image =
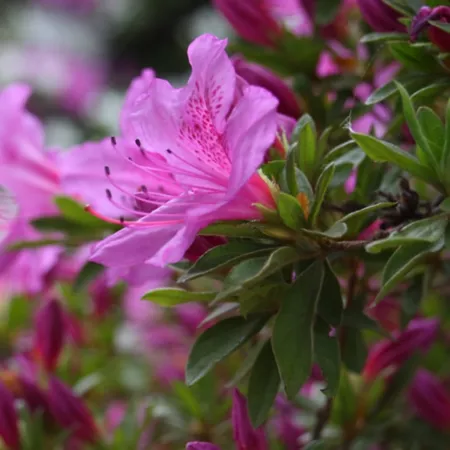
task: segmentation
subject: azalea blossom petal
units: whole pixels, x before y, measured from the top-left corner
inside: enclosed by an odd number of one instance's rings
[[[231,152],[232,169],[229,181],[228,196],[232,197],[242,188],[256,171],[262,163],[267,151],[275,140],[277,128],[277,110],[278,103],[277,99],[265,89],[253,86],[248,86],[244,89],[243,96],[231,114],[228,121],[226,132],[226,140]]]

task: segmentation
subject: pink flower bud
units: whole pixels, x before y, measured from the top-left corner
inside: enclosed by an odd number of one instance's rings
[[[277,40],[281,35],[282,29],[272,15],[270,9],[265,0],[214,0],[214,5],[228,21],[235,30],[237,34],[247,41],[264,46],[274,46]]]
[[[369,380],[376,378],[381,373],[385,373],[388,369],[395,370],[405,362],[417,351],[424,352],[428,350],[436,338],[439,327],[439,322],[435,319],[416,319],[411,321],[407,329],[400,333],[396,333],[393,340],[385,340],[378,343],[371,349],[363,371],[364,377]]]
[[[48,394],[51,413],[55,421],[68,430],[73,432],[74,437],[82,441],[91,442],[95,442],[98,436],[98,431],[93,418],[90,412],[82,400],[78,397],[66,386],[52,376],[50,380]]]
[[[419,369],[412,382],[409,392],[409,399],[418,416],[437,428],[443,430],[450,430],[450,392],[444,386],[439,379],[424,369]]]
[[[425,30],[428,30],[428,36],[431,42],[433,42],[442,52],[450,52],[450,34],[429,23],[431,21],[435,21],[445,23],[450,23],[450,6],[440,6],[433,8],[423,6],[412,21],[410,32],[411,40],[415,41],[420,33]]]
[[[278,112],[297,119],[301,115],[301,111],[295,95],[291,88],[280,78],[272,72],[265,68],[257,64],[251,63],[240,57],[236,56],[232,60],[237,74],[250,84],[253,85],[262,87],[271,92],[279,101]]]
[[[213,444],[206,442],[189,442],[186,446],[186,450],[219,450],[221,449],[217,446]]]
[[[402,16],[398,12],[386,4],[381,0],[357,0],[361,13],[364,19],[373,30],[379,32],[406,32],[406,27],[397,20]]]
[[[20,395],[23,399],[31,412],[42,412],[48,414],[49,412],[49,406],[46,394],[35,382],[28,378],[19,376],[21,395]]]
[[[248,415],[246,398],[236,389],[233,392],[232,420],[233,434],[233,438],[237,446],[237,450],[268,450],[268,445],[264,430],[262,427],[255,430],[252,426]]]
[[[4,384],[0,382],[0,436],[7,448],[15,450],[20,448],[20,439],[18,425],[18,420],[14,404],[14,397]]]
[[[34,345],[36,350],[42,359],[45,369],[51,372],[55,369],[64,344],[65,336],[65,320],[64,313],[60,304],[57,300],[51,300],[38,310],[35,320],[35,338]]]

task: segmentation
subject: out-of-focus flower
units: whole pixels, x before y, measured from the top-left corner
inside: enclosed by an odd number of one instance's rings
[[[406,32],[406,27],[397,20],[402,17],[401,14],[389,6],[381,0],[356,0],[361,11],[362,16],[367,23],[374,31],[381,32]]]
[[[392,297],[388,297],[378,302],[367,310],[367,314],[374,319],[385,329],[390,332],[394,332],[399,330],[401,313],[401,307],[400,302],[396,299]]]
[[[25,104],[31,93],[30,88],[23,84],[12,84],[0,92],[0,179],[2,184],[11,194],[17,205],[17,213],[11,222],[1,244],[0,255],[0,272],[6,288],[10,293],[36,293],[45,288],[45,275],[55,264],[61,251],[59,247],[53,246],[32,250],[8,251],[9,246],[20,241],[37,240],[41,235],[29,224],[29,220],[45,215],[50,215],[57,211],[52,199],[59,188],[59,176],[51,154],[45,151],[42,124],[26,110]]]
[[[439,379],[429,372],[423,369],[419,369],[416,374],[410,386],[408,394],[410,402],[419,417],[428,422],[435,427],[443,431],[450,429],[450,392],[444,386]]]
[[[224,16],[229,22],[235,30],[237,34],[246,40],[253,43],[266,46],[274,46],[282,33],[282,29],[271,13],[270,5],[270,1],[264,0],[248,0],[244,2],[237,0],[213,0],[215,6]]]
[[[261,427],[256,430],[252,427],[247,410],[247,402],[244,396],[236,389],[233,392],[232,420],[233,434],[233,439],[236,445],[237,450],[268,450],[268,442],[263,428]],[[186,445],[186,450],[220,450],[220,448],[213,444],[206,442],[191,442]]]
[[[406,330],[395,334],[393,340],[384,340],[374,345],[369,354],[363,372],[364,377],[370,381],[381,374],[388,375],[391,371],[395,370],[410,358],[416,351],[423,352],[428,350],[436,339],[439,328],[439,322],[435,319],[415,319],[411,321]]]
[[[268,450],[268,444],[264,429],[261,427],[255,430],[252,425],[248,416],[247,401],[245,397],[236,389],[233,392],[232,420],[233,434],[233,438],[236,444],[238,450],[254,449],[255,450]]]
[[[450,34],[430,23],[430,21],[442,22],[443,24],[450,23],[450,6],[440,6],[433,8],[423,6],[413,20],[410,31],[411,40],[415,41],[420,33],[425,30],[427,30],[428,36],[431,42],[433,42],[442,52],[450,52]]]
[[[221,449],[217,446],[211,443],[205,442],[189,442],[186,446],[186,450],[219,450]]]
[[[18,425],[18,419],[14,404],[14,398],[10,391],[5,386],[1,381],[0,384],[0,436],[8,449],[17,450],[20,448],[20,439]]]
[[[297,413],[296,409],[282,396],[277,396],[275,403],[275,407],[277,412],[273,420],[275,431],[280,441],[284,443],[286,450],[298,450],[300,448],[300,440],[303,435],[307,433],[307,429],[301,426],[294,420]]]
[[[90,412],[82,400],[75,395],[69,388],[57,379],[53,377],[49,381],[48,397],[50,409],[54,420],[64,428],[73,433],[73,437],[81,441],[93,443],[98,439],[98,431],[93,418]]]
[[[148,182],[160,182],[157,189],[147,184],[139,186],[129,194],[129,201],[133,204],[139,199],[142,204],[139,213],[142,217],[138,222],[122,221],[126,228],[106,239],[96,246],[92,259],[107,266],[126,267],[146,262],[162,267],[181,259],[194,240],[199,230],[216,221],[239,219],[257,219],[262,218],[253,203],[261,203],[270,207],[274,205],[269,187],[257,172],[268,149],[275,139],[277,124],[277,100],[266,90],[253,86],[245,86],[237,92],[236,74],[232,64],[225,52],[226,42],[209,35],[202,35],[190,45],[188,53],[192,68],[192,74],[186,87],[176,90],[166,81],[158,79],[149,80],[134,103],[122,112],[122,130],[127,141],[136,140],[141,158],[130,161],[129,171],[148,174]],[[126,146],[117,150],[126,152]],[[113,180],[114,174],[109,172]]]
[[[66,323],[63,310],[59,301],[52,299],[42,306],[37,312],[35,320],[35,332],[34,345],[42,360],[46,370],[52,372],[56,367],[60,355],[63,348],[66,335]]]
[[[251,63],[236,55],[232,60],[237,74],[249,83],[249,84],[262,87],[269,91],[279,100],[278,111],[282,114],[298,119],[301,114],[301,111],[298,102],[292,89],[279,77],[269,70],[257,64]]]
[[[31,412],[39,412],[44,413],[48,416],[50,414],[48,401],[46,393],[29,377],[19,376],[20,390],[20,397],[24,400]]]

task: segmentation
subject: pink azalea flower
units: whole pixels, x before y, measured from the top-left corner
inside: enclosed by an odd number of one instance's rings
[[[429,372],[423,369],[419,369],[413,380],[408,394],[410,402],[418,416],[440,430],[447,431],[450,429],[450,393],[439,379]]]
[[[135,142],[142,155],[136,161],[130,154],[129,172],[136,173],[137,181],[145,173],[148,180],[143,186],[137,182],[134,190],[128,194],[132,203],[141,200],[141,207],[136,212],[143,217],[136,222],[122,221],[126,228],[109,237],[96,246],[92,259],[108,266],[130,266],[146,262],[162,267],[180,260],[193,242],[199,230],[216,221],[240,219],[249,220],[262,218],[253,203],[261,203],[273,207],[273,201],[269,188],[257,172],[268,149],[275,140],[277,125],[277,101],[267,90],[252,86],[238,86],[235,70],[225,51],[227,42],[210,35],[203,35],[192,43],[188,51],[192,74],[186,86],[176,90],[166,81],[155,78],[140,81],[140,95],[136,95],[135,100],[126,104],[123,111],[121,124],[125,142]],[[127,152],[127,145],[116,142],[117,151]],[[160,183],[156,190],[152,185],[155,179]],[[107,170],[113,180],[116,174]]]
[[[27,111],[25,105],[31,92],[28,86],[14,83],[0,92],[0,180],[16,202],[17,212],[8,224],[0,246],[0,270],[3,280],[2,285],[11,294],[22,292],[34,294],[45,287],[45,276],[56,262],[61,251],[59,247],[53,246],[38,249],[18,251],[7,251],[8,247],[16,242],[39,239],[41,235],[28,222],[38,217],[55,213],[56,209],[52,199],[59,188],[59,176],[51,154],[45,151],[42,126],[36,118]]]

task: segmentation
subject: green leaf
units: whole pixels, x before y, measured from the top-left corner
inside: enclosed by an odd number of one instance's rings
[[[39,231],[44,233],[49,232],[63,232],[72,235],[82,235],[86,233],[86,228],[75,223],[63,217],[57,216],[48,216],[35,219],[31,221],[31,225]]]
[[[193,346],[190,353],[186,369],[186,383],[190,385],[194,384],[210,371],[216,364],[225,358],[241,346],[257,333],[258,333],[267,321],[269,317],[268,315],[257,315],[245,319],[241,317],[231,317],[220,322],[203,332],[196,341]]]
[[[425,298],[427,289],[428,281],[428,277],[426,273],[415,276],[410,284],[407,289],[402,296],[401,300],[402,310],[402,326],[405,327],[408,325],[409,321],[413,319],[416,315],[420,309],[421,302]]]
[[[326,240],[333,239],[339,239],[346,234],[347,230],[346,224],[337,222],[327,230],[322,232],[323,231],[303,229],[299,230],[304,234],[316,238],[317,240],[321,240],[326,239]]]
[[[330,266],[328,262],[325,265],[323,284],[318,303],[318,313],[326,322],[334,327],[339,327],[342,321],[343,307],[343,300],[340,286],[337,278]]]
[[[415,73],[398,77],[396,80],[404,86],[409,88],[413,92],[420,87],[427,86],[435,81],[435,77],[428,74],[419,74]],[[394,81],[392,81],[375,90],[368,98],[365,103],[367,105],[372,105],[383,101],[389,98],[397,92],[397,87]]]
[[[412,223],[406,226],[399,231],[391,233],[391,235],[387,238],[375,241],[366,246],[366,251],[370,253],[378,253],[384,250],[410,244],[432,243],[437,241],[443,237],[448,221],[445,215],[439,215],[420,220]]]
[[[24,241],[15,242],[7,246],[7,251],[15,251],[27,249],[31,249],[50,246],[54,245],[58,245],[60,246],[65,244],[65,241],[60,239],[40,239],[42,240]]]
[[[322,25],[326,25],[332,22],[336,16],[338,12],[341,3],[340,0],[317,0],[315,3],[316,15],[315,19],[317,24]]]
[[[445,145],[445,135],[444,126],[438,115],[432,110],[426,107],[421,107],[418,111],[418,119],[423,134],[429,145],[429,147],[436,161],[441,161],[443,152]]]
[[[347,308],[344,312],[342,319],[342,325],[346,327],[358,329],[363,330],[367,329],[384,335],[389,336],[378,324],[376,321],[370,318],[362,311],[358,309],[354,308]]]
[[[445,115],[445,141],[443,153],[442,155],[441,166],[444,170],[448,170],[448,169],[450,165],[450,99],[447,103]]]
[[[342,368],[341,372],[338,392],[333,403],[331,417],[332,422],[341,426],[345,426],[348,424],[354,423],[358,402],[352,381],[350,379],[348,372]]]
[[[277,365],[274,357],[270,340],[268,340],[260,352],[251,372],[248,388],[248,404],[249,414],[254,428],[261,426],[267,419],[276,396],[280,385],[280,377]]]
[[[325,156],[323,161],[326,165],[332,162],[336,162],[342,157],[354,150],[358,150],[354,141],[350,140],[339,145],[334,148],[328,152]]]
[[[432,151],[427,140],[424,135],[418,119],[417,119],[414,107],[408,93],[402,85],[398,83],[396,83],[398,91],[400,92],[403,108],[404,115],[410,131],[416,143],[424,153],[425,159],[421,162],[436,170],[438,169],[438,161]],[[420,160],[420,153],[419,158]]]
[[[70,197],[58,196],[54,200],[61,213],[63,217],[73,222],[89,226],[105,228],[105,222],[85,211],[84,207],[71,198]]]
[[[318,319],[314,331],[314,349],[315,359],[318,364],[327,383],[327,387],[323,392],[328,396],[333,398],[336,394],[339,386],[340,372],[341,367],[339,343],[336,336],[330,336],[330,331],[329,326],[324,322]]]
[[[244,221],[228,221],[226,222],[218,222],[208,226],[199,231],[199,235],[206,236],[222,236],[242,238],[249,238],[260,239],[265,237],[261,230],[263,228],[252,222]]]
[[[330,164],[324,168],[317,182],[315,190],[315,199],[311,209],[309,220],[313,227],[316,225],[317,220],[319,213],[327,192],[329,186],[334,176],[336,168],[334,164]]]
[[[315,440],[305,445],[307,446],[303,447],[303,450],[326,450],[326,447],[324,441],[320,440]]]
[[[442,73],[443,70],[433,56],[425,49],[413,46],[408,42],[394,42],[389,44],[390,50],[394,57],[404,64],[408,68],[424,72]]]
[[[309,378],[313,362],[313,325],[324,276],[323,262],[317,261],[296,278],[297,279],[283,299],[280,310],[276,317],[275,323],[273,328],[272,343],[275,356],[288,398],[294,398],[303,384]]]
[[[435,81],[426,86],[423,87],[416,91],[411,96],[411,100],[416,104],[421,104],[432,103],[437,97],[441,97],[445,95],[449,88],[450,84],[448,78],[444,78]]]
[[[215,292],[194,292],[173,288],[160,288],[147,292],[142,298],[143,300],[150,301],[164,307],[172,307],[181,304],[192,302],[208,302],[214,299],[217,293]]]
[[[364,366],[368,352],[364,337],[360,329],[351,327],[343,327],[342,331],[345,335],[344,345],[342,352],[342,359],[346,367],[353,372],[360,373]]]
[[[410,271],[429,253],[437,251],[443,247],[444,240],[440,239],[437,243],[433,244],[427,243],[417,243],[417,244],[399,247],[389,259],[384,269],[382,277],[382,287],[375,300],[379,300],[386,296],[397,284],[401,282]]]
[[[286,162],[285,160],[278,160],[276,161],[271,161],[261,167],[261,169],[264,175],[268,178],[273,181],[278,179],[285,166]]]
[[[439,21],[431,21],[427,22],[438,28],[446,32],[446,33],[450,33],[450,24],[445,22]]]
[[[232,241],[222,245],[213,248],[209,250],[200,257],[188,271],[179,278],[178,282],[182,283],[208,274],[233,265],[245,259],[266,254],[274,250],[274,247],[266,246],[256,242],[245,240],[247,241]]]
[[[352,132],[351,135],[365,153],[373,160],[377,162],[388,162],[392,163],[416,177],[433,185],[438,183],[434,173],[431,169],[424,165],[416,158],[400,148],[388,142],[380,140],[368,135]]]
[[[358,210],[347,215],[338,220],[339,223],[346,223],[350,232],[358,232],[361,223],[372,213],[378,210],[383,209],[390,208],[396,205],[396,203],[390,202],[381,202]]]
[[[92,281],[105,270],[105,267],[99,264],[92,262],[87,262],[82,268],[78,274],[73,284],[73,291],[78,292],[85,288]]]
[[[380,42],[404,40],[408,40],[409,38],[408,34],[404,33],[394,33],[396,32],[388,33],[381,33],[375,32],[366,35],[362,37],[360,41],[363,43],[373,43]]]
[[[277,206],[278,212],[284,224],[293,230],[297,230],[301,228],[306,225],[305,213],[302,208],[302,207],[296,198],[290,195],[283,192],[279,192],[277,199]]]
[[[296,159],[299,169],[309,178],[310,178],[314,169],[316,158],[317,134],[314,122],[312,118],[308,114],[304,114],[298,122],[293,133],[293,141],[297,142],[296,155]]]

